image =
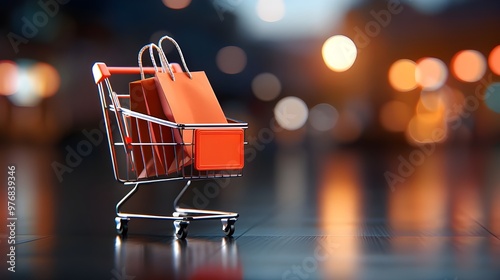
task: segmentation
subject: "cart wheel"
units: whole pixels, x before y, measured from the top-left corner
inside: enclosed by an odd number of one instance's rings
[[[187,237],[188,231],[187,226],[188,228],[189,222],[187,221],[176,220],[175,222],[174,220],[175,234],[178,239],[184,239]]]
[[[126,236],[128,232],[128,219],[125,219],[117,217],[116,219],[115,217],[116,226],[116,230],[117,234],[124,236]]]
[[[234,233],[235,229],[235,225],[234,224],[230,224],[232,225],[229,225],[224,229],[223,230],[226,236],[231,237]]]
[[[236,219],[221,219],[222,223],[222,229],[226,236],[230,237],[234,234],[235,230],[235,225]]]

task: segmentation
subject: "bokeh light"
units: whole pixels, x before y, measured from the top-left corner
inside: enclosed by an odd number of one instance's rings
[[[416,114],[409,122],[407,130],[407,137],[410,142],[417,143],[430,143],[441,142],[445,140],[447,136],[446,111],[445,107],[441,102],[435,110],[430,110],[425,107],[420,99],[417,105]]]
[[[171,9],[183,9],[187,7],[191,2],[191,0],[162,0],[163,4],[167,7]]]
[[[448,71],[446,66],[444,62],[439,59],[435,58],[427,57],[429,58],[424,58],[418,61],[415,72],[415,78],[418,84],[425,90],[431,91],[436,90],[442,87],[445,83],[448,77]]]
[[[247,58],[246,54],[243,49],[235,46],[228,46],[219,50],[216,56],[216,62],[219,69],[223,72],[227,74],[236,74],[242,72],[246,66],[247,62]]]
[[[40,97],[45,98],[52,96],[59,90],[60,84],[60,77],[58,72],[51,64],[40,62],[35,64],[32,68],[29,69],[30,75],[34,77],[34,80],[36,80],[36,84],[33,86],[35,91]]]
[[[275,22],[280,20],[284,17],[285,13],[285,4],[284,0],[259,0],[257,3],[256,10],[258,17],[262,20],[266,22]]]
[[[278,124],[283,128],[291,131],[299,129],[305,124],[308,118],[308,108],[305,102],[301,99],[293,96],[289,96],[282,99],[277,103],[274,109],[274,116]]]
[[[16,63],[12,61],[2,60],[4,61],[0,61],[0,95],[12,95],[17,91],[18,87],[18,67]]]
[[[51,65],[43,62],[23,61],[18,64],[18,86],[17,91],[13,94],[8,96],[10,101],[17,106],[30,107],[35,106],[43,99],[53,96],[59,89],[61,81],[58,71]]]
[[[19,83],[18,91],[14,94],[8,96],[9,100],[14,104],[18,106],[26,107],[30,107],[35,106],[40,102],[41,98],[35,91],[36,90],[35,86],[37,82],[37,77],[33,75],[33,74],[29,67],[30,66],[20,65],[18,75],[18,85]]]
[[[413,90],[417,87],[417,83],[415,78],[416,64],[414,61],[407,59],[400,59],[392,64],[389,70],[388,79],[389,77],[389,82],[394,89],[398,91],[405,92]]]
[[[331,37],[325,41],[322,47],[322,53],[323,59],[328,68],[336,72],[342,72],[348,70],[354,63],[356,59],[357,55],[357,49],[355,43],[349,38],[345,36],[341,35],[336,35]]]
[[[444,100],[446,92],[446,91],[439,89],[441,90],[431,91],[422,91],[420,94],[420,101],[417,106],[422,106],[427,110],[431,111],[435,111],[439,109],[439,106],[441,106],[444,104]]]
[[[278,97],[281,91],[282,86],[280,81],[274,74],[268,73],[261,73],[254,78],[251,85],[254,95],[259,99],[263,101],[269,101],[273,100]]]
[[[497,113],[500,113],[500,83],[492,83],[491,86],[490,84],[486,90],[487,92],[485,95],[488,97],[484,100],[488,108]]]
[[[329,104],[325,103],[321,103],[311,108],[309,115],[309,121],[312,127],[318,131],[323,132],[331,130],[336,124],[339,118],[339,114],[336,108]]]
[[[498,45],[491,51],[488,59],[488,63],[491,70],[491,71],[497,75],[500,75],[500,45]]]
[[[476,82],[480,80],[484,75],[486,71],[486,58],[479,52],[475,50],[464,50],[457,53],[453,58],[451,62],[451,66],[452,72],[459,80],[466,82]]]
[[[413,114],[413,110],[405,103],[400,101],[395,100],[388,102],[382,106],[379,117],[381,124],[385,129],[391,132],[404,132],[406,129],[411,118]]]

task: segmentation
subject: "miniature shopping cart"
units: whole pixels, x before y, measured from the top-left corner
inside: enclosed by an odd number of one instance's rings
[[[192,180],[197,180],[242,177],[242,164],[222,164],[218,161],[217,153],[222,152],[222,157],[227,157],[223,150],[228,144],[238,147],[239,152],[229,151],[238,157],[235,161],[242,162],[245,142],[244,132],[248,125],[228,118],[226,123],[177,123],[138,112],[131,107],[130,93],[122,94],[114,92],[109,78],[113,75],[138,74],[142,71],[148,74],[154,74],[157,67],[109,67],[104,63],[99,62],[94,64],[92,69],[95,82],[98,88],[105,124],[111,158],[115,179],[124,184],[133,186],[132,190],[123,197],[116,205],[116,229],[118,234],[127,235],[129,220],[133,218],[172,220],[177,238],[184,239],[187,235],[187,228],[190,222],[196,220],[218,219],[222,220],[222,228],[225,235],[230,236],[234,233],[238,213],[184,208],[178,206],[179,201],[190,185]],[[120,211],[121,206],[135,194],[141,185],[150,183],[174,181],[175,180],[186,180],[185,185],[173,202],[175,211],[171,216],[149,215],[137,213],[126,213]],[[134,132],[144,128],[148,130],[144,136],[134,137]],[[193,137],[191,142],[185,142],[186,137],[175,137],[175,135],[184,135],[189,132]],[[175,72],[183,72],[178,64],[169,64]],[[137,166],[144,166],[142,171]]]

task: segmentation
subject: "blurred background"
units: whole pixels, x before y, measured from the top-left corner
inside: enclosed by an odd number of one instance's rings
[[[417,252],[426,262],[414,269],[430,269],[433,279],[458,276],[455,270],[465,267],[461,278],[475,279],[477,271],[485,271],[481,279],[498,276],[500,221],[500,178],[497,171],[499,162],[500,112],[500,1],[485,0],[323,0],[311,1],[289,0],[199,0],[93,1],[60,0],[20,1],[2,1],[0,14],[0,162],[2,167],[14,164],[18,166],[20,206],[18,232],[24,240],[55,234],[113,234],[114,203],[125,193],[113,180],[98,92],[90,69],[95,62],[103,62],[110,66],[138,66],[137,54],[141,47],[166,35],[172,36],[180,45],[190,71],[205,71],[226,115],[249,123],[245,176],[209,204],[230,206],[248,216],[240,233],[252,236],[364,236],[372,234],[410,236],[437,248],[420,248],[418,242],[397,239],[372,247],[367,240],[336,239],[341,248],[333,257],[342,267],[324,264],[322,275],[350,279],[360,275],[358,259],[366,255],[392,252],[396,264],[400,252]],[[279,277],[292,265],[304,259],[303,249],[291,252],[261,249],[262,240],[238,239],[240,262],[252,278]],[[67,252],[59,242],[27,252],[64,258]],[[133,75],[125,77],[110,77],[114,91],[127,94],[129,82],[141,78]],[[155,190],[139,206],[149,206],[148,201],[159,203],[158,194],[174,197],[175,191]],[[163,42],[169,62],[181,62],[174,46]],[[376,262],[367,262],[366,274],[383,272]],[[431,241],[425,238],[456,236],[482,237],[486,239],[442,239]],[[257,227],[253,223],[269,213],[279,213]],[[144,240],[134,240],[128,247],[144,246]],[[50,266],[54,263],[37,263],[33,270]],[[270,265],[277,257],[287,260],[277,266]],[[151,232],[147,227],[135,227],[136,232]],[[110,265],[103,268],[103,275],[110,276]],[[0,172],[0,182],[6,182],[5,172]],[[282,239],[278,239],[283,249],[289,245]],[[400,279],[401,271],[394,271],[394,279]],[[315,247],[307,242],[309,256]],[[80,214],[90,218],[74,221]],[[156,248],[156,239],[146,244]],[[143,63],[152,65],[146,54]],[[255,210],[255,203],[266,206]],[[439,265],[444,258],[444,272]]]
[[[90,69],[94,62],[101,61],[110,66],[137,66],[137,50],[167,34],[179,41],[191,70],[205,70],[227,115],[250,121],[254,135],[274,118],[284,130],[275,135],[278,144],[294,144],[323,139],[330,145],[360,144],[364,145],[411,144],[433,141],[447,144],[459,141],[469,143],[494,143],[499,133],[497,114],[500,110],[498,75],[500,71],[500,43],[496,35],[499,5],[494,1],[361,1],[318,1],[313,4],[300,1],[249,1],[227,0],[201,1],[148,1],[143,4],[109,1],[105,2],[45,1],[7,1],[2,9],[1,26],[2,30],[0,76],[0,122],[3,141],[56,145],[72,134],[94,126],[101,119],[100,108]],[[294,116],[287,120],[276,116],[289,104]],[[180,61],[173,48],[165,43],[170,61]],[[114,83],[116,90],[127,91],[127,82]],[[442,135],[433,140],[430,134],[438,128],[443,130]]]

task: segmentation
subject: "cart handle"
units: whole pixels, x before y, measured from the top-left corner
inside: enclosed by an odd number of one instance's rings
[[[140,67],[108,67],[105,63],[101,62],[97,62],[93,65],[92,70],[95,82],[97,84],[101,82],[105,79],[110,77],[112,73],[113,74],[141,74]],[[174,73],[182,72],[182,69],[178,63],[170,63],[171,66]],[[143,67],[144,73],[149,74],[155,74],[155,67]]]

